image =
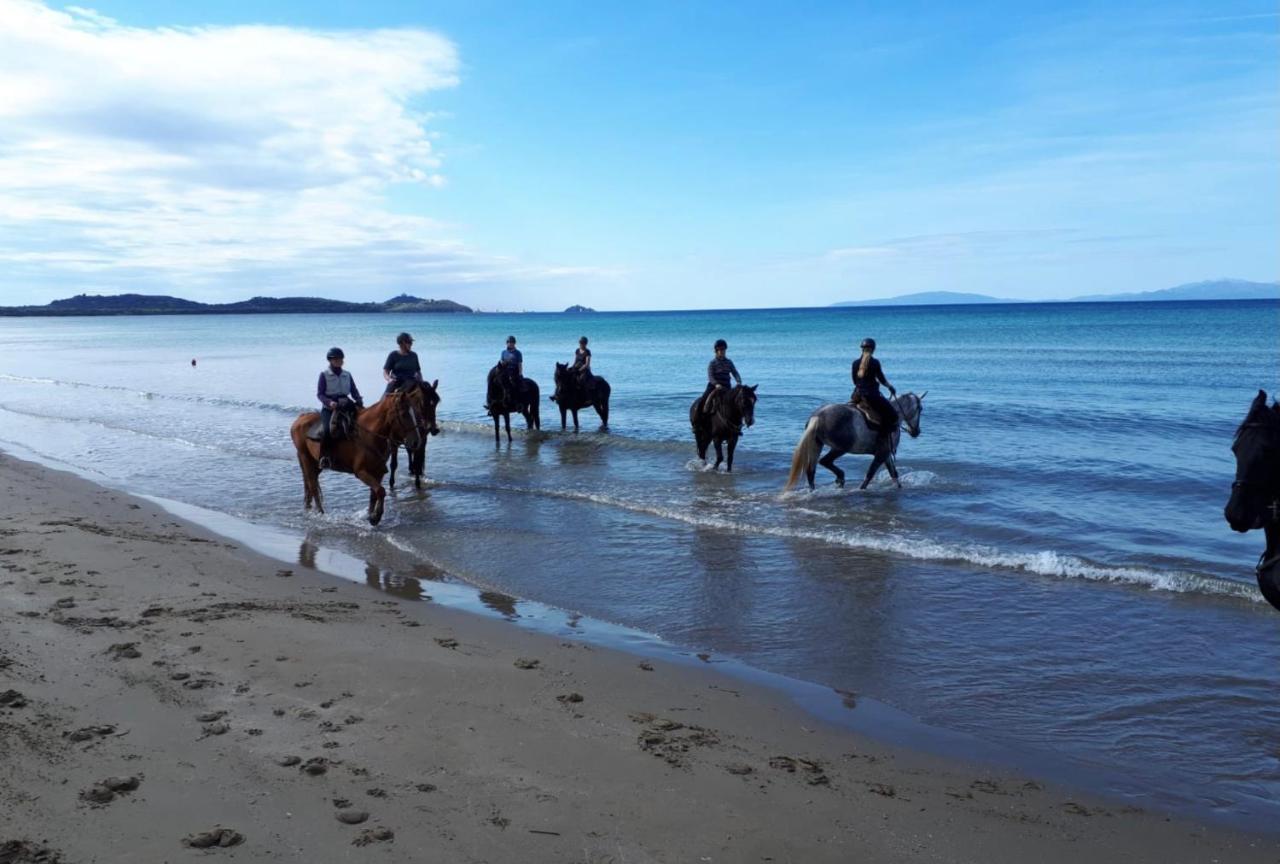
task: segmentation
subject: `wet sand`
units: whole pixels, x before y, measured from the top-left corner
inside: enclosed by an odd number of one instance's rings
[[[1195,824],[973,766],[888,747],[818,722],[773,694],[719,676],[543,635],[288,566],[235,546],[142,500],[6,456],[0,460],[0,862],[181,861],[210,856],[241,860],[509,862],[1144,861],[1280,861],[1280,839]]]

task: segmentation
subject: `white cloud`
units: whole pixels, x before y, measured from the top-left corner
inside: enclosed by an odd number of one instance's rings
[[[459,83],[456,46],[439,34],[415,29],[326,32],[284,27],[251,26],[148,29],[126,26],[77,6],[59,11],[29,0],[0,0],[0,274],[1,303],[37,302],[78,290],[161,290],[207,299],[262,293],[344,292],[346,297],[382,298],[387,291],[535,279],[554,274],[470,251],[438,221],[387,212],[383,198],[393,183],[437,188],[446,182],[421,101],[432,93]]]

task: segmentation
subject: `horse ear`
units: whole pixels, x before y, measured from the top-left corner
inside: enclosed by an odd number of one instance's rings
[[[434,379],[432,383],[432,389],[434,390],[438,389],[438,379]]]
[[[749,388],[753,393],[757,391],[759,384],[751,386]]]
[[[926,396],[928,391],[927,390],[923,392],[922,392],[918,398],[922,401],[925,397]]]

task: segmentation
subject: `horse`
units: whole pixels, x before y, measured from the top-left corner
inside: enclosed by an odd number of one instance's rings
[[[360,412],[355,420],[353,436],[331,442],[329,455],[332,469],[353,474],[370,488],[368,515],[369,523],[376,526],[383,516],[385,493],[381,480],[386,472],[389,453],[402,443],[414,450],[435,425],[435,405],[428,406],[421,389],[390,392],[371,407]],[[304,484],[304,507],[309,510],[313,503],[321,514],[324,510],[319,480],[319,443],[308,436],[320,419],[320,413],[315,411],[302,414],[291,424],[290,435],[296,449]]]
[[[438,435],[441,431],[435,421],[436,408],[440,402],[437,379],[429,384],[424,381],[412,381],[412,385],[421,390],[425,404],[430,415],[430,423],[427,431],[430,436]],[[425,463],[427,439],[424,435],[416,448],[409,448],[406,444],[407,465],[416,489],[422,489],[422,478],[425,473]],[[398,454],[400,447],[396,445],[391,451],[389,473],[389,488],[395,490],[395,476],[398,465]],[[392,389],[405,389],[402,385]]]
[[[699,457],[705,465],[708,445],[714,443],[717,458],[713,470],[718,468],[725,459],[722,444],[728,441],[727,472],[732,472],[734,454],[743,426],[750,427],[754,424],[754,408],[757,401],[756,391],[759,385],[747,386],[740,385],[721,394],[716,403],[714,411],[708,414],[703,409],[703,397],[696,398],[688,411]]]
[[[1263,528],[1267,544],[1254,570],[1261,593],[1273,607],[1280,609],[1280,404],[1274,402],[1268,408],[1266,391],[1259,390],[1245,419],[1236,431],[1231,448],[1236,458],[1236,476],[1228,502],[1224,509],[1224,517],[1232,529],[1240,533]]]
[[[511,443],[510,413],[519,413],[524,417],[527,429],[540,429],[540,413],[539,409],[540,389],[536,381],[529,378],[522,378],[520,392],[513,392],[506,377],[502,373],[500,365],[495,365],[489,372],[487,385],[488,389],[487,411],[493,417],[495,433],[495,448],[500,446],[499,417],[504,422],[508,443]]]
[[[585,383],[581,382],[577,373],[566,364],[556,362],[554,375],[555,387],[554,395],[549,398],[558,405],[562,421],[562,432],[567,428],[567,413],[572,412],[575,432],[579,431],[578,411],[583,408],[593,407],[601,418],[603,428],[608,428],[609,402],[611,388],[606,379],[592,375]]]
[[[888,440],[882,440],[876,430],[872,429],[863,413],[848,403],[823,405],[811,415],[793,454],[791,469],[784,489],[791,489],[801,472],[805,472],[810,490],[814,488],[816,465],[821,464],[836,475],[836,486],[844,487],[845,473],[833,463],[845,453],[873,454],[873,458],[860,489],[866,489],[883,463],[897,486],[901,490],[895,460],[895,456],[900,437],[900,427],[905,424],[912,439],[919,436],[922,401],[927,392],[917,397],[912,392],[896,398],[899,421]],[[819,460],[824,445],[832,448]]]

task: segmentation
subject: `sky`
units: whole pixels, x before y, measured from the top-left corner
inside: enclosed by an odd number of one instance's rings
[[[1280,279],[1280,11],[1267,2],[1156,3],[558,2],[430,2],[99,1],[88,7],[0,0],[0,305],[41,303],[79,293],[162,293],[215,303],[261,295],[383,300],[400,293],[453,299],[483,310],[555,310],[577,302],[603,310],[804,306],[941,289],[1029,300],[1148,290],[1211,278]]]

